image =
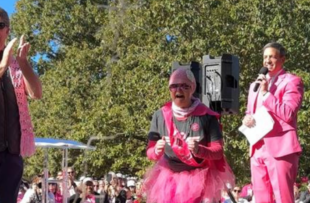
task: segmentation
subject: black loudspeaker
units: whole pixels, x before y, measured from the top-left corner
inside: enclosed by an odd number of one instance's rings
[[[172,69],[171,74],[175,69],[180,68],[182,68],[191,70],[193,72],[196,82],[196,88],[195,92],[193,96],[201,99],[201,70],[200,63],[193,61],[189,64],[180,64],[180,63],[175,61],[172,65]]]
[[[203,103],[213,110],[222,114],[235,114],[239,113],[239,96],[240,92],[239,85],[239,59],[235,56],[228,54],[224,54],[220,57],[213,58],[208,55],[203,56],[203,61],[201,74],[201,85],[202,91],[200,97]]]

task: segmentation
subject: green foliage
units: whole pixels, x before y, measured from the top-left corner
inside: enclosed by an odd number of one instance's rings
[[[281,42],[291,55],[286,64],[286,69],[301,76],[304,80],[306,90],[303,105],[299,115],[299,133],[304,152],[301,160],[300,175],[309,174],[307,163],[309,163],[309,114],[310,97],[309,88],[309,21],[310,0],[294,0],[281,4],[277,1],[204,0],[168,0],[122,1],[74,0],[51,1],[41,0],[19,0],[16,6],[17,11],[12,20],[12,30],[17,37],[25,32],[32,46],[32,54],[44,54],[47,58],[34,63],[43,83],[44,98],[40,101],[33,101],[30,105],[37,136],[71,139],[86,143],[91,136],[96,136],[96,140],[92,142],[97,148],[94,152],[70,151],[70,164],[74,166],[79,173],[87,173],[99,176],[111,170],[141,176],[151,163],[145,159],[145,150],[150,120],[153,112],[169,99],[167,83],[172,61],[188,62],[192,60],[201,61],[202,56],[207,54],[217,56],[227,53],[237,55],[240,60],[240,115],[223,116],[225,152],[229,162],[237,177],[238,183],[250,182],[248,144],[244,137],[237,130],[243,116],[249,84],[255,77],[262,64],[261,50],[264,44],[273,40]],[[26,176],[31,176],[41,170],[43,156],[39,151],[34,157],[26,160]],[[60,170],[61,152],[53,150],[51,160],[55,163],[53,172]],[[173,40],[167,39],[168,34]]]

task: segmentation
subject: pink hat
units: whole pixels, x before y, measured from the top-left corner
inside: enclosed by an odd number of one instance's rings
[[[182,68],[179,68],[174,71],[173,72],[170,77],[169,84],[169,85],[174,84],[180,84],[184,83],[190,86],[191,86],[191,93],[193,94],[195,92],[196,88],[196,81],[194,75],[191,70]]]

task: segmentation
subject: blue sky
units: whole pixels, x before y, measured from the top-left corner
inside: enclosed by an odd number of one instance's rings
[[[15,12],[15,3],[19,0],[2,0],[0,4],[0,7],[7,11],[9,15],[10,15]]]
[[[2,8],[7,11],[7,12],[9,15],[10,17],[15,11],[15,5],[18,0],[2,0],[0,6]],[[42,55],[37,55],[33,57],[32,57],[36,62],[41,56]],[[44,60],[44,55],[43,58]]]

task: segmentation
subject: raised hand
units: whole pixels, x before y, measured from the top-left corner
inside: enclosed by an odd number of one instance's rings
[[[17,40],[17,38],[12,39],[10,42],[9,42],[5,48],[3,53],[3,57],[0,64],[0,68],[4,70],[5,71],[8,67],[10,65],[11,57],[13,53],[13,47],[15,43]]]
[[[26,60],[27,60],[28,53],[30,48],[30,44],[29,43],[25,41],[25,38],[23,34],[20,39],[20,41],[17,51],[17,56],[16,58],[18,62],[22,62]]]

